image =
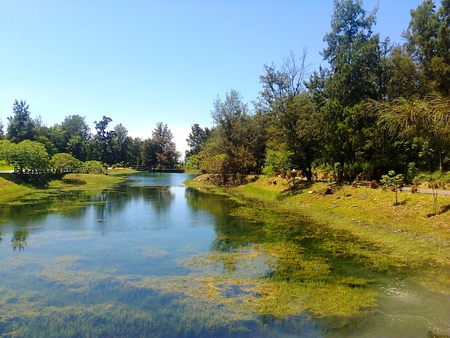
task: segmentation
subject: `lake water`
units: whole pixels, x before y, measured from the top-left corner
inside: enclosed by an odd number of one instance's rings
[[[91,195],[81,192],[74,192],[32,204],[2,207],[0,213],[0,337],[425,337],[435,334],[450,335],[450,284],[435,283],[433,274],[415,274],[368,267],[351,255],[342,253],[343,244],[348,248],[353,240],[283,215],[266,214],[255,206],[253,216],[244,218],[240,206],[224,197],[208,194],[182,185],[184,180],[194,177],[183,174],[144,174],[130,175],[131,180],[114,189]]]

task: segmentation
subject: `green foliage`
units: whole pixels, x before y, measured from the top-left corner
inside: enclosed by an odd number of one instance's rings
[[[427,182],[427,187],[432,190],[433,202],[432,214],[436,216],[437,210],[437,206],[438,188],[446,188],[446,184],[450,183],[450,177],[449,173],[446,175],[439,171],[432,173],[427,172],[421,173],[415,177],[414,181],[413,181],[415,185],[419,185]]]
[[[406,48],[417,65],[419,71],[424,74],[424,80],[422,85],[426,87],[428,91],[436,91],[444,95],[449,95],[450,75],[450,58],[449,54],[450,44],[448,37],[450,33],[450,14],[448,2],[442,2],[442,7],[436,10],[435,1],[425,0],[415,10],[411,10],[411,20],[408,28],[404,34],[406,41]]]
[[[83,163],[80,169],[80,173],[97,174],[105,174],[106,172],[105,166],[100,162],[99,161],[91,160],[92,161],[87,161]]]
[[[406,176],[406,180],[411,183],[414,182],[414,178],[418,175],[419,171],[417,168],[415,163],[414,162],[410,162],[408,165],[407,175]]]
[[[196,170],[200,169],[199,164],[199,160],[198,155],[192,155],[187,158],[187,162],[185,163],[184,168],[187,170]]]
[[[11,142],[6,140],[0,141],[0,158],[5,160],[22,174],[26,171],[31,170],[43,173],[49,169],[50,159],[45,149],[44,145],[38,142],[27,140],[25,140],[17,144]]]
[[[152,138],[146,140],[143,144],[141,152],[142,160],[143,164],[150,167],[160,169],[174,168],[178,162],[181,155],[176,149],[176,145],[173,141],[173,134],[166,124],[161,123],[163,122],[158,122],[155,128],[152,132]]]
[[[217,155],[205,157],[200,163],[200,170],[205,173],[216,174],[223,174],[223,165],[226,159],[226,155],[224,154],[217,154]]]
[[[277,173],[286,173],[292,169],[292,165],[291,158],[294,153],[287,151],[275,151],[268,149],[266,157],[266,165],[263,171],[266,175],[273,176]]]
[[[81,161],[80,161],[71,155],[66,153],[58,153],[53,156],[51,160],[51,162],[54,172],[58,173],[77,172],[81,166],[82,165]]]
[[[0,140],[4,139],[4,129],[3,131],[4,125],[1,119],[0,120]]]
[[[383,175],[382,178],[380,182],[386,187],[393,187],[395,190],[395,205],[398,205],[398,192],[404,181],[404,176],[401,174],[396,174],[394,170],[390,170],[387,175]]]
[[[18,143],[24,140],[31,140],[33,137],[34,122],[31,118],[29,110],[29,105],[26,104],[26,101],[20,100],[22,101],[15,100],[13,107],[13,116],[6,118],[8,119],[7,138],[13,142]]]
[[[235,178],[238,176],[242,177],[246,175],[251,171],[255,171],[256,163],[256,154],[259,148],[254,146],[254,141],[256,138],[258,124],[252,124],[252,118],[248,113],[248,106],[242,102],[242,98],[239,92],[233,90],[227,94],[224,102],[218,97],[214,102],[214,110],[210,113],[217,127],[216,140],[217,153],[225,155],[215,158],[213,167],[216,171],[216,165],[221,164],[221,167],[219,171],[222,175],[224,181],[227,175],[231,175]]]
[[[190,150],[186,150],[185,155],[188,160],[192,156],[196,155],[205,147],[207,141],[211,134],[211,130],[208,128],[204,128],[206,129],[201,128],[199,124],[195,124],[191,126],[191,132],[186,140]]]

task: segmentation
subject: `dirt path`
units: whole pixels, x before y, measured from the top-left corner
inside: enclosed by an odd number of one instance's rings
[[[433,193],[432,189],[421,188],[417,188],[417,193],[431,194]],[[443,195],[450,196],[450,190],[444,190],[438,189],[437,192],[438,195]],[[402,190],[400,191],[411,191],[411,187],[404,187],[400,189]]]

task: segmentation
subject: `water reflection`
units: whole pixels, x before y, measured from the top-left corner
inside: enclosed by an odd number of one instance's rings
[[[13,250],[14,252],[17,248],[19,252],[20,251],[24,250],[27,244],[26,240],[28,236],[28,232],[24,230],[17,230],[13,232],[13,235],[11,241]]]

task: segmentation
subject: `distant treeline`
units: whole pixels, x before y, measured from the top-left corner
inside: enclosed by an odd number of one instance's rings
[[[181,155],[176,149],[172,134],[167,125],[159,122],[151,133],[151,137],[145,140],[130,137],[126,128],[120,123],[112,129],[107,128],[113,119],[105,116],[99,121],[95,121],[95,132],[91,133],[90,129],[84,118],[78,115],[67,116],[61,123],[50,127],[45,126],[41,120],[32,118],[26,101],[15,101],[13,105],[13,115],[9,117],[6,135],[2,132],[4,127],[0,124],[0,158],[15,166],[19,171],[28,170],[37,170],[44,172],[52,168],[56,170],[73,170],[82,168],[82,162],[97,162],[101,165],[117,165],[121,166],[142,165],[152,168],[162,169],[175,167]],[[60,164],[55,167],[55,160]],[[70,155],[70,157],[61,155],[62,154]],[[64,165],[61,166],[62,158]]]

